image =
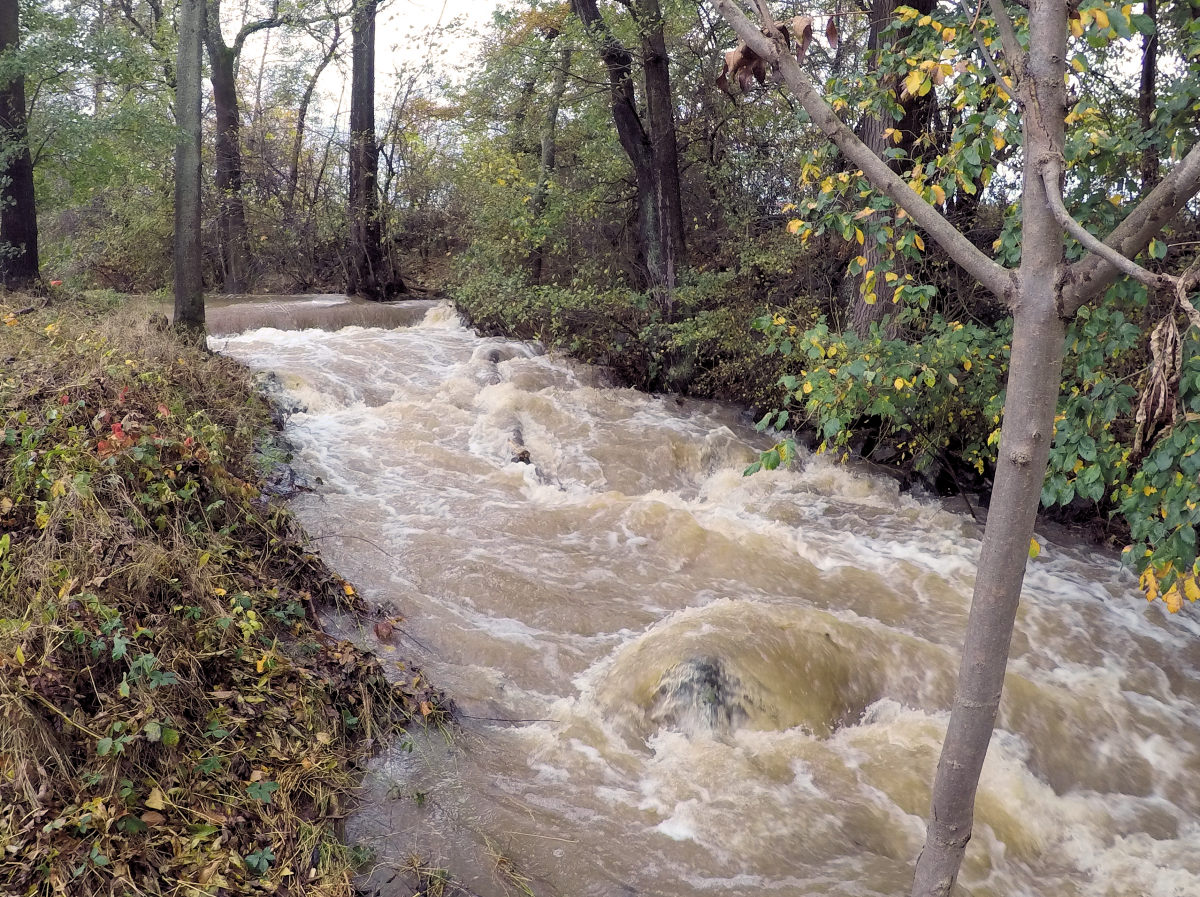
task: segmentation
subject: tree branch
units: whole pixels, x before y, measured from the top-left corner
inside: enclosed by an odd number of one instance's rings
[[[1200,189],[1200,143],[1197,143],[1158,185],[1143,199],[1102,243],[1127,259],[1143,251],[1149,243]],[[1122,272],[1109,260],[1096,252],[1074,263],[1068,270],[1068,280],[1062,294],[1062,314],[1068,317],[1107,288]]]
[[[1025,70],[1026,55],[1018,40],[1012,20],[1009,16],[1002,0],[989,0],[989,5],[992,11],[1000,36],[1001,47],[1014,81],[1014,89],[1020,90]],[[1005,86],[1002,79],[999,86]]]
[[[1120,273],[1131,277],[1153,290],[1165,288],[1173,283],[1173,278],[1147,270],[1097,238],[1071,216],[1064,206],[1062,194],[1062,167],[1056,160],[1046,159],[1040,167],[1040,174],[1052,214],[1061,226],[1090,252],[1099,256],[1115,267]]]
[[[1015,291],[1015,278],[1013,273],[984,254],[930,204],[921,197],[842,122],[824,100],[791,54],[781,51],[778,44],[764,35],[747,17],[735,0],[713,0],[715,7],[753,52],[780,69],[787,85],[817,125],[867,177],[873,185],[897,204],[946,251],[951,258],[1001,301],[1011,304]]]
[[[1002,89],[1006,87],[1006,81],[999,69],[990,51],[984,43],[977,27],[978,13],[976,13],[969,26],[978,48],[987,67],[993,76],[997,85]],[[957,0],[965,16],[971,17],[971,12],[967,0]],[[982,5],[978,8],[982,10]]]

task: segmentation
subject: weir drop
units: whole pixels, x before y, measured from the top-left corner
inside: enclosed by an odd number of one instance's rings
[[[367,893],[396,897],[413,893],[395,871],[414,851],[482,897],[533,892],[540,897],[897,895],[908,893],[952,693],[982,531],[970,518],[898,491],[894,483],[817,456],[791,469],[741,476],[766,443],[728,406],[611,388],[599,371],[542,353],[534,345],[478,336],[440,306],[407,311],[410,326],[254,331],[213,339],[212,347],[272,375],[292,412],[285,427],[299,470],[324,484],[291,504],[323,555],[371,601],[404,618],[398,648],[373,642],[369,622],[331,621],[387,657],[412,658],[456,701],[465,718],[451,739],[432,731],[379,757],[368,774],[363,801],[346,828],[375,855]],[[1029,566],[1000,717],[984,771],[960,889],[972,897],[1195,897],[1200,889],[1200,624],[1145,603],[1114,555],[1043,539],[1043,552]]]

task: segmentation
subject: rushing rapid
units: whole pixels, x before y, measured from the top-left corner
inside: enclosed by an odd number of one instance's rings
[[[375,851],[370,894],[411,895],[394,872],[415,851],[483,897],[520,893],[574,897],[729,895],[896,895],[908,892],[949,707],[981,533],[973,520],[899,491],[893,483],[816,456],[791,469],[741,476],[764,443],[731,407],[610,387],[601,372],[541,352],[535,345],[476,336],[446,307],[403,329],[256,330],[212,342],[215,348],[273,375],[294,411],[286,426],[301,470],[323,484],[293,505],[324,555],[370,599],[404,616],[397,648],[373,642],[380,652],[415,658],[464,711],[464,731],[449,739],[434,731],[378,760],[348,834]],[[986,763],[961,885],[972,897],[1189,897],[1200,893],[1200,632],[1190,608],[1173,618],[1144,602],[1114,556],[1043,539],[1043,553],[1030,564],[998,728]]]

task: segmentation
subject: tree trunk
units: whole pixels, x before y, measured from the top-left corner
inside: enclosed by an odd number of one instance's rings
[[[8,81],[0,85],[0,184],[0,280],[7,289],[21,289],[29,286],[39,278],[38,237],[32,161],[28,141],[24,76],[18,70]],[[18,0],[0,0],[0,54],[7,58],[16,54],[20,43],[19,8]]]
[[[211,77],[216,118],[215,181],[218,197],[218,228],[223,292],[241,293],[247,290],[249,250],[243,196],[243,177],[240,144],[240,112],[236,86],[235,68],[241,45],[240,41],[233,47],[226,45],[221,30],[221,0],[209,0],[205,38],[211,69]]]
[[[595,39],[609,78],[612,113],[620,142],[633,167],[637,191],[640,261],[646,270],[646,285],[658,293],[660,309],[666,318],[672,317],[671,297],[675,272],[668,225],[664,225],[664,210],[679,199],[667,200],[667,194],[671,188],[662,183],[663,167],[656,158],[654,141],[639,115],[632,72],[633,59],[630,53],[613,35],[600,15],[595,0],[571,0],[572,9]],[[678,177],[677,173],[673,189],[678,195]]]
[[[333,32],[330,45],[308,82],[297,109],[296,131],[290,154],[285,201],[285,208],[290,215],[294,208],[295,198],[299,181],[299,167],[306,127],[307,114],[320,76],[334,58],[341,37],[340,20],[335,19]]]
[[[1157,0],[1145,0],[1143,11],[1156,25],[1152,33],[1143,37],[1143,52],[1139,96],[1139,121],[1143,135],[1148,139],[1147,146],[1143,148],[1141,158],[1141,177],[1143,194],[1147,193],[1159,182],[1159,157],[1156,142],[1149,136],[1153,134],[1153,115],[1156,105],[1156,86],[1158,47],[1157,16]]]
[[[531,202],[531,216],[536,229],[545,210],[550,180],[556,167],[557,143],[557,121],[571,63],[573,49],[569,41],[564,38],[559,55],[559,62],[549,100],[541,141],[541,155],[538,179]],[[536,284],[542,284],[545,253],[544,240],[537,240],[531,252],[530,260],[532,281]]]
[[[648,126],[651,140],[656,177],[656,196],[666,267],[664,284],[671,290],[674,286],[674,273],[686,263],[685,232],[679,169],[674,100],[671,87],[668,56],[665,43],[664,23],[659,0],[639,0],[638,5],[641,18],[642,52]]]
[[[1065,92],[1063,70],[1068,39],[1065,0],[1034,0],[1030,14],[1030,43],[1026,71],[1019,74],[1026,95],[1037,96],[1037,103],[1027,103],[1023,123],[1025,153],[1021,210],[1023,250],[1014,311],[1014,336],[995,481],[977,572],[954,703],[933,788],[926,844],[917,862],[913,897],[950,897],[972,829],[974,802],[980,774],[990,742],[1002,692],[1012,634],[1050,450],[1061,377],[1065,324],[1059,312],[1064,280],[1064,240],[1062,228],[1052,213],[1041,173],[1045,163],[1062,157],[1064,145]]]
[[[382,302],[405,289],[398,277],[390,277],[385,269],[377,187],[379,151],[375,133],[374,105],[375,25],[378,0],[356,0],[352,21],[352,72],[350,118],[349,180],[350,254],[348,269],[347,293]]]
[[[204,335],[205,313],[201,270],[202,256],[201,231],[201,60],[205,10],[204,0],[180,0],[178,26],[179,39],[176,69],[176,120],[179,130],[175,163],[174,240],[174,327],[200,338]]]

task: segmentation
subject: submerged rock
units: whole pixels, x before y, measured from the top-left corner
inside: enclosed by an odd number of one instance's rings
[[[745,724],[750,718],[751,696],[738,678],[729,673],[720,659],[713,657],[690,658],[669,668],[661,677],[649,707],[649,718],[661,728],[675,729],[689,735],[730,732]]]

